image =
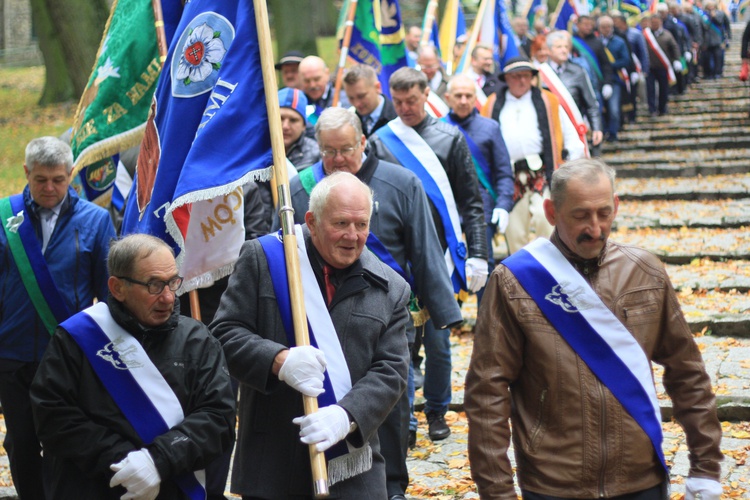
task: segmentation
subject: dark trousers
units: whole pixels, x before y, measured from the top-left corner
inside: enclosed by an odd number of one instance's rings
[[[662,68],[657,68],[651,67],[647,77],[647,96],[649,112],[653,113],[657,111],[661,114],[667,113],[667,104],[669,92],[669,88],[668,75],[666,69]],[[658,108],[657,105],[657,85],[658,87]]]
[[[606,497],[610,500],[667,500],[665,485],[661,484],[651,488],[637,492],[614,497]],[[564,497],[558,497],[539,494],[527,491],[522,491],[522,496],[523,500],[569,500]]]
[[[396,404],[378,430],[378,436],[380,443],[380,451],[385,461],[387,493],[388,497],[399,494],[404,495],[409,482],[409,476],[406,461],[408,446],[410,409],[407,392],[404,391]]]
[[[723,70],[723,51],[720,45],[715,47],[704,48],[701,55],[703,70],[703,74],[704,78],[713,78],[722,74]]]
[[[53,495],[45,496],[44,486],[46,482],[44,478],[48,476],[44,470],[45,465],[41,453],[41,446],[35,430],[29,392],[31,383],[38,367],[38,363],[27,363],[12,371],[0,371],[0,404],[2,404],[6,427],[6,434],[4,445],[8,455],[12,478],[20,500],[43,500]]]

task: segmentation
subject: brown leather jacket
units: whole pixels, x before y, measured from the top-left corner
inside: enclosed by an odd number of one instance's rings
[[[469,421],[469,455],[472,473],[482,499],[516,499],[510,462],[507,455],[510,437],[509,418],[512,422],[518,482],[522,489],[542,494],[570,498],[613,497],[654,487],[664,480],[664,472],[645,433],[549,323],[507,267],[500,265],[492,274],[484,295],[476,327],[472,359],[466,380],[465,408]],[[663,383],[673,403],[675,417],[685,430],[690,451],[690,476],[719,479],[722,456],[719,447],[721,436],[710,380],[663,266],[655,256],[642,249],[609,242],[598,260],[583,262],[563,245],[555,232],[552,240],[578,269],[609,308],[636,337],[650,360],[665,367]]]

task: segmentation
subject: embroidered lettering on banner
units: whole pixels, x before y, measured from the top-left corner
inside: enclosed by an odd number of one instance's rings
[[[97,351],[97,356],[111,363],[116,369],[125,370],[136,368],[140,368],[143,366],[139,361],[128,359],[129,356],[137,351],[137,347],[132,345],[123,349],[121,345],[126,340],[122,338],[118,338],[104,346],[104,348]]]
[[[572,313],[576,313],[583,310],[587,310],[594,307],[594,303],[586,298],[586,290],[582,287],[578,287],[574,289],[570,289],[570,282],[562,282],[552,288],[551,292],[546,295],[545,299],[561,307],[565,312]]]

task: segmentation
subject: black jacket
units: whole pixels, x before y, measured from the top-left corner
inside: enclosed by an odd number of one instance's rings
[[[440,161],[448,177],[462,223],[462,227],[467,239],[467,257],[486,259],[488,251],[482,199],[479,190],[479,184],[467,143],[462,133],[455,127],[428,115],[422,122],[413,128],[432,149]],[[393,163],[401,164],[375,133],[369,140],[371,153],[383,160]],[[443,249],[447,248],[444,229],[439,214],[431,202],[433,218]]]
[[[591,49],[595,55],[598,63],[601,70],[603,81],[599,82],[591,82],[600,89],[605,84],[615,84],[617,81],[613,67],[605,51],[605,48],[601,40],[597,36],[592,33],[586,37],[581,37]],[[584,56],[575,50],[573,51],[579,56]]]
[[[110,488],[109,482],[113,474],[109,465],[120,461],[130,452],[145,446],[105,388],[77,343],[65,329],[58,327],[49,345],[32,385],[31,397],[38,436],[52,465],[51,489],[56,500],[78,500],[82,499],[115,500],[126,492],[122,487]],[[185,415],[184,420],[146,446],[153,458],[162,480],[158,500],[174,500],[186,498],[171,479],[188,471],[200,470],[230,447],[234,440],[235,418],[235,404],[225,360],[219,342],[210,336],[205,326],[191,319],[179,316],[179,303],[167,323],[154,329],[144,330],[119,302],[110,296],[108,302],[113,319],[127,331],[136,337],[178,398]]]
[[[295,143],[291,147],[286,156],[289,161],[293,164],[298,171],[310,166],[321,159],[319,147],[318,143],[315,140],[308,137],[303,133]]]

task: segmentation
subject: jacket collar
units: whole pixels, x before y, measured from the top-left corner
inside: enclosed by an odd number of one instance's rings
[[[597,257],[590,259],[584,259],[567,247],[559,236],[557,229],[555,229],[549,240],[560,250],[563,255],[582,275],[587,276],[598,272],[606,256],[609,245],[609,241],[607,243]]]
[[[79,198],[76,191],[69,185],[68,191],[60,207],[58,215],[59,217],[67,213],[78,202]],[[32,217],[38,220],[40,219],[39,214],[40,206],[32,199],[28,185],[23,189],[23,200],[28,213],[32,214]]]
[[[452,111],[449,114],[451,119],[457,124],[463,128],[466,128],[474,119],[478,115],[478,111],[475,107],[465,118],[461,119]]]
[[[173,331],[177,326],[180,308],[179,299],[175,297],[174,309],[168,320],[163,324],[156,327],[150,328],[145,327],[139,323],[135,317],[124,307],[123,303],[114,298],[110,293],[107,299],[108,306],[113,319],[122,327],[140,341],[145,334],[167,334]]]

